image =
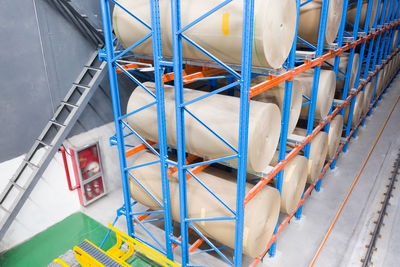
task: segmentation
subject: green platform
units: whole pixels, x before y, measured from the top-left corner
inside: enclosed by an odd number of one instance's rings
[[[46,230],[36,235],[27,241],[0,255],[0,267],[36,267],[47,266],[53,260],[80,243],[85,239],[87,239],[96,245],[100,245],[108,230],[106,227],[93,219],[82,213],[79,212],[71,215],[62,221],[52,226]],[[139,254],[130,261],[132,266],[156,266],[158,265],[144,256]],[[113,232],[104,244],[103,249],[107,250],[117,241]]]

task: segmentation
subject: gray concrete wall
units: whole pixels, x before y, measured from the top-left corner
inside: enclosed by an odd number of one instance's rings
[[[10,159],[27,152],[66,93],[95,48],[75,26],[75,25],[62,16],[49,0],[4,0],[0,9],[0,58],[2,62],[0,69],[0,86],[1,90],[0,105],[0,162]],[[107,80],[104,80],[102,89],[97,91],[72,133],[75,134],[112,121],[112,111]],[[101,28],[101,22],[100,5],[98,1],[75,1],[71,2],[83,13],[87,14],[92,23]]]

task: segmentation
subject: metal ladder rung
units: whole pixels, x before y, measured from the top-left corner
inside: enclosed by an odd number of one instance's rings
[[[84,85],[76,83],[73,83],[74,86],[83,88],[84,89],[90,89],[91,87]]]
[[[23,161],[28,165],[34,167],[38,169],[39,168],[41,167],[33,163],[28,160],[24,159]]]
[[[79,106],[63,101],[61,101],[61,104],[72,107],[72,108],[76,108]]]
[[[99,68],[89,66],[85,66],[85,68],[90,69],[88,70],[101,71],[101,69]]]
[[[11,212],[1,205],[0,204],[0,209],[4,211],[9,214],[11,213]]]
[[[9,181],[10,184],[13,184],[11,185],[22,191],[26,190],[25,189],[25,188],[18,184],[14,181]]]
[[[66,125],[60,123],[55,121],[56,120],[50,120],[49,122],[56,125],[60,127],[65,127]]]
[[[48,144],[42,141],[42,140],[37,139],[35,140],[44,146],[52,147],[52,145],[50,144]]]

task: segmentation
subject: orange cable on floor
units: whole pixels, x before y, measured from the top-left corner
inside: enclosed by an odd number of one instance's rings
[[[312,267],[315,263],[322,249],[326,242],[327,238],[328,238],[342,211],[360,176],[364,169],[370,157],[386,126],[395,108],[399,101],[400,97],[400,95],[399,95],[390,112],[379,133],[377,137],[374,142],[374,143],[369,152],[368,155],[363,164],[347,194],[338,211],[330,227],[318,249],[312,261],[309,266]]]

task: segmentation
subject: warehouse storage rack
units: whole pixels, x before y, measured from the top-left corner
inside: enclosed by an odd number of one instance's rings
[[[382,70],[399,50],[398,39],[393,54],[391,50],[395,32],[399,27],[399,0],[386,0],[378,2],[378,12],[382,8],[382,15],[379,20],[377,14],[372,28],[368,28],[373,0],[369,0],[364,29],[358,29],[363,0],[350,1],[344,0],[343,12],[336,45],[325,45],[325,28],[328,15],[329,0],[322,2],[321,17],[317,45],[309,44],[297,36],[297,27],[292,49],[281,73],[271,70],[265,70],[263,74],[268,76],[268,80],[250,88],[253,69],[251,65],[252,59],[254,8],[254,0],[243,0],[242,64],[237,67],[224,63],[186,36],[184,32],[233,0],[225,0],[186,26],[181,25],[180,0],[171,0],[172,18],[173,59],[162,57],[159,0],[148,0],[151,7],[151,25],[148,24],[119,4],[117,0],[101,0],[105,40],[105,49],[99,51],[100,57],[108,62],[109,77],[112,96],[116,133],[110,140],[118,147],[124,198],[124,205],[118,210],[117,217],[124,215],[127,222],[128,234],[142,241],[156,249],[173,261],[175,247],[180,246],[182,255],[180,260],[183,266],[190,266],[190,255],[203,243],[207,243],[211,249],[204,251],[214,251],[229,264],[237,266],[242,265],[244,207],[257,193],[273,179],[276,179],[276,187],[281,193],[284,168],[287,163],[302,150],[307,158],[310,150],[310,142],[320,130],[328,131],[330,120],[339,113],[343,114],[345,105],[350,103],[350,110],[348,122],[344,129],[345,135],[332,161],[328,161],[323,168],[316,184],[310,184],[306,189],[295,213],[286,215],[278,221],[274,233],[263,254],[253,260],[254,266],[268,253],[275,255],[277,237],[293,217],[301,218],[301,207],[313,189],[319,190],[322,177],[329,167],[334,168],[336,159],[341,151],[346,151],[348,142],[354,136],[359,125],[364,123],[364,118],[360,119],[355,128],[351,128],[352,115],[357,95],[373,77],[378,77]],[[249,192],[245,193],[247,157],[249,113],[249,99],[283,82],[285,83],[284,101],[282,111],[282,127],[280,135],[278,164],[268,173],[259,174],[260,179]],[[184,103],[183,94],[183,85],[201,80],[208,80],[215,88],[215,80],[226,79],[229,83],[206,94],[203,98],[239,87],[240,95],[240,115],[239,140],[237,148],[230,144],[189,111],[188,106],[201,98]],[[314,67],[314,74],[307,127],[307,136],[286,155],[288,139],[288,127],[293,78]],[[205,158],[201,163],[191,163],[195,157],[185,150],[185,114],[194,118],[220,140],[233,150],[232,156],[216,159]],[[211,164],[222,163],[231,159],[238,159],[237,176],[236,209],[232,209],[195,176]],[[231,217],[208,218],[188,218],[187,211],[186,176],[196,180],[232,213]],[[316,121],[314,117],[320,71],[323,63],[335,57],[333,68],[337,77],[345,80],[343,99],[334,101],[329,115],[323,120]],[[110,4],[116,4],[135,19],[148,28],[150,32],[136,43],[124,50],[117,49],[118,40],[112,35],[112,24],[110,12]],[[216,244],[194,226],[192,222],[204,220],[235,220],[235,246],[233,259],[229,258]],[[128,114],[122,114],[120,104],[118,82],[118,73],[124,74],[153,97],[154,102]],[[168,147],[166,135],[163,85],[168,82],[173,82],[175,90],[175,104],[177,135],[177,162],[168,158]],[[158,131],[158,140],[147,140],[132,129],[126,121],[127,117],[153,105],[157,105]],[[162,181],[163,201],[159,201],[130,174],[130,170],[152,164],[160,164]],[[170,197],[168,176],[177,171],[179,179],[180,213],[180,237],[174,237],[172,225]],[[129,179],[134,179],[163,209],[134,212],[136,202],[131,200],[129,185]],[[192,61],[190,65],[182,57],[182,40],[197,48],[215,62],[214,67],[205,66],[198,62]],[[127,60],[131,50],[152,37],[153,51],[153,58],[134,62]],[[126,158],[147,149],[158,156],[160,160],[139,166],[128,166]],[[149,63],[154,68],[155,94],[150,91],[131,73],[144,69],[149,69]],[[359,49],[359,66],[354,88],[349,88],[352,61],[356,48]],[[355,24],[350,32],[345,31],[347,10],[350,5],[357,5]],[[147,223],[163,219],[165,234],[162,240],[154,234]],[[349,52],[349,59],[346,73],[341,73],[338,69],[342,52]],[[368,116],[381,96],[375,94],[378,79],[374,80],[374,94],[369,109]],[[136,234],[134,223],[149,235],[150,242]],[[136,146],[129,143],[126,138],[134,134],[142,143]],[[313,0],[304,1],[295,0],[298,14],[301,6],[309,3]],[[192,245],[188,242],[190,232],[199,237]],[[304,44],[313,52],[311,57],[304,57]],[[153,215],[163,216],[156,219],[146,219]]]

